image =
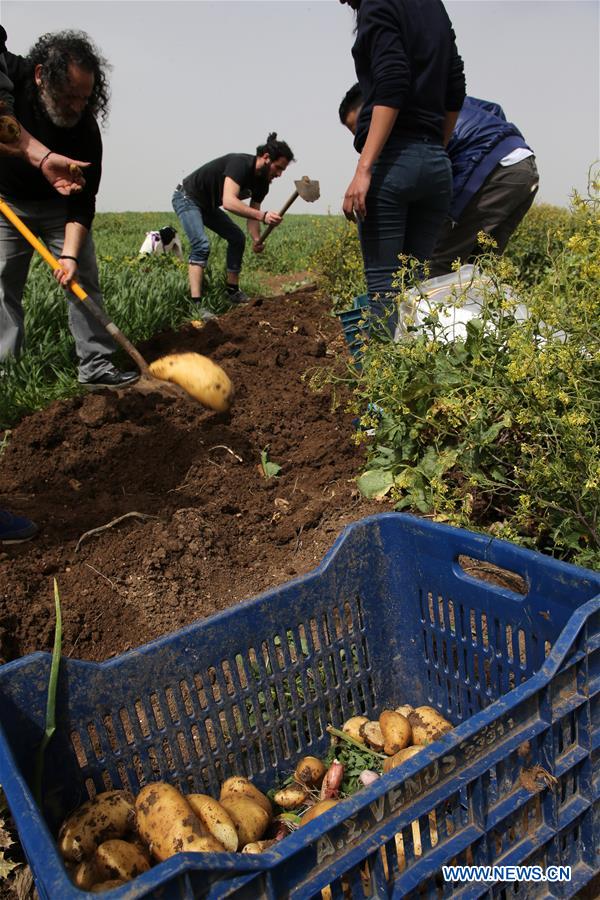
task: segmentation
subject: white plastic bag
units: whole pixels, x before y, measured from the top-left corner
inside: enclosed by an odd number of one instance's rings
[[[411,336],[411,327],[433,328],[425,325],[427,318],[433,314],[437,315],[436,335],[448,341],[465,338],[467,333],[466,324],[473,319],[481,316],[482,307],[485,301],[485,292],[490,280],[478,270],[476,266],[469,264],[450,274],[428,279],[409,291],[399,305],[398,325],[395,330],[394,339],[397,343]],[[529,317],[525,304],[518,303],[514,312],[516,321],[524,321]],[[504,287],[504,295],[508,300],[513,298],[509,288]]]

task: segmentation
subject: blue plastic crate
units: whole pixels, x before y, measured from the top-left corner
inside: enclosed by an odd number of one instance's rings
[[[95,791],[165,779],[183,788],[216,794],[221,782],[232,773],[245,774],[264,790],[289,773],[302,754],[324,755],[329,743],[326,726],[360,713],[375,718],[382,708],[403,703],[435,705],[457,727],[410,761],[303,828],[265,854],[180,854],[111,893],[110,898],[295,898],[524,898],[574,895],[600,867],[600,576],[490,538],[393,512],[363,520],[348,527],[315,571],[236,607],[101,665],[64,658],[58,685],[57,730],[47,751],[44,816],[35,805],[29,788],[35,749],[43,732],[50,656],[39,653],[0,667],[0,778],[42,899],[73,900],[83,894],[71,884],[52,839],[61,819]],[[440,866],[450,864],[528,864],[573,866],[570,884],[443,884]],[[524,593],[489,583],[466,573],[464,556],[511,570],[525,581]],[[536,764],[551,776],[532,783]]]
[[[357,364],[359,363],[364,344],[364,339],[368,331],[368,327],[364,323],[369,305],[369,295],[365,294],[354,298],[352,309],[338,313],[346,342]]]

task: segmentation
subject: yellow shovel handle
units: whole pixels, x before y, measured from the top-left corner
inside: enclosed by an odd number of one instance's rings
[[[77,297],[123,349],[129,354],[136,363],[142,373],[148,373],[148,365],[139,352],[128,339],[110,319],[105,312],[84,290],[77,282],[73,281],[69,285],[70,291]],[[0,211],[14,226],[20,233],[43,258],[53,270],[62,268],[59,263],[40,240],[32,232],[12,209],[0,197]]]
[[[31,245],[40,254],[53,270],[62,268],[59,263],[46,247],[33,233],[0,197],[0,210],[4,215]],[[69,286],[71,291],[81,300],[85,300],[88,296],[81,286],[73,280]]]

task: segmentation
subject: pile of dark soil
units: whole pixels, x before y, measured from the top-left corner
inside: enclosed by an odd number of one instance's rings
[[[107,391],[62,402],[26,418],[14,430],[0,464],[0,506],[33,518],[42,527],[39,537],[29,544],[4,547],[0,553],[0,661],[52,647],[54,619],[53,578],[57,578],[63,607],[63,654],[101,661],[245,599],[315,567],[345,524],[383,507],[360,498],[354,481],[361,468],[362,452],[354,445],[351,418],[340,403],[333,408],[331,392],[315,393],[304,376],[316,367],[344,364],[345,346],[338,320],[329,315],[328,303],[309,289],[273,298],[255,300],[199,328],[188,325],[181,332],[160,334],[142,348],[149,361],[168,352],[194,350],[222,364],[236,386],[236,402],[230,414],[214,414],[191,400],[178,401],[131,390],[117,394]],[[281,465],[280,475],[266,480],[259,461],[266,447],[269,459]]]

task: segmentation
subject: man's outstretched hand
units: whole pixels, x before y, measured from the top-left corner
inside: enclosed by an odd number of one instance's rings
[[[83,171],[90,163],[71,159],[56,153],[52,152],[42,164],[41,170],[45,178],[59,194],[66,196],[80,192],[86,183],[84,178]]]

